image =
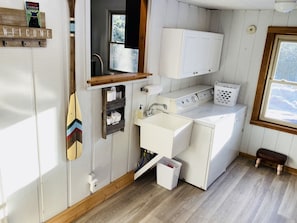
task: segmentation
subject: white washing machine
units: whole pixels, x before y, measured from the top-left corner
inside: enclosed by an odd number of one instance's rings
[[[158,102],[167,104],[167,112],[193,119],[194,123],[192,131],[191,140],[189,148],[176,156],[175,158],[183,163],[181,171],[180,178],[193,185],[205,190],[223,173],[230,164],[238,155],[244,121],[246,110],[246,106],[238,104],[232,107],[213,104],[213,86],[198,85],[194,87],[158,96]]]

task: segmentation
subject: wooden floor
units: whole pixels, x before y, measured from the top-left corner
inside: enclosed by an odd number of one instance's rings
[[[233,222],[240,223],[268,223],[297,222],[297,177],[284,172],[281,176],[277,176],[275,170],[271,168],[261,166],[257,170],[254,166],[254,162],[243,158],[237,158],[228,169],[207,191],[203,191],[187,183],[180,181],[178,185],[174,190],[170,191],[156,184],[155,174],[154,170],[140,178],[133,184],[117,194],[76,221],[76,223],[96,223],[105,222],[124,223],[128,222],[135,223],[141,222],[154,223],[167,222],[210,223],[229,223]]]

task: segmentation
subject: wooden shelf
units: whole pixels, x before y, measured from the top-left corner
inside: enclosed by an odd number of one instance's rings
[[[107,92],[112,89],[110,87],[102,89],[102,136],[105,140],[107,135],[114,133],[118,131],[124,131],[125,123],[125,106],[126,102],[125,93],[125,86],[123,85],[118,85],[120,86],[115,86],[116,90],[116,92],[120,92],[121,98],[108,102],[107,99]],[[121,120],[117,123],[107,124],[107,120],[108,116],[110,116],[112,112],[117,112],[121,114]]]
[[[46,40],[52,38],[52,30],[46,28],[45,23],[45,13],[41,12],[40,20],[40,24],[41,28],[33,28],[27,26],[25,10],[21,10],[4,8],[0,8],[0,47],[46,47]]]
[[[116,132],[120,130],[120,131],[124,131],[125,124],[125,120],[121,120],[120,122],[116,124],[108,125],[106,127],[106,135],[108,135]]]
[[[125,98],[120,98],[122,99],[119,99],[109,102],[106,103],[106,110],[114,110],[125,106],[125,100],[126,102]]]
[[[89,80],[86,82],[92,86],[108,84],[123,82],[135,80],[138,80],[147,78],[153,74],[147,73],[124,73],[122,74],[106,75],[93,77]]]

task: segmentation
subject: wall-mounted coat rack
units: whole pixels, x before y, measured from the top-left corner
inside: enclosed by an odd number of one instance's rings
[[[45,21],[45,13],[41,12],[40,27],[42,28],[32,28],[27,26],[25,10],[21,10],[4,8],[0,8],[0,47],[46,47],[46,43],[47,39],[52,39],[52,30],[46,28]]]

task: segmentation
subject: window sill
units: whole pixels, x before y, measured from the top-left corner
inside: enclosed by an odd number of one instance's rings
[[[89,80],[87,80],[87,82],[90,86],[94,86],[111,84],[115,83],[132,81],[137,80],[145,79],[152,75],[153,74],[147,73],[122,73],[124,74],[106,75],[93,77]]]
[[[264,121],[260,120],[255,120],[251,119],[250,121],[250,125],[251,124],[259,126],[266,128],[273,129],[279,131],[286,132],[288,133],[297,135],[297,129],[291,127],[285,126],[280,125]]]

